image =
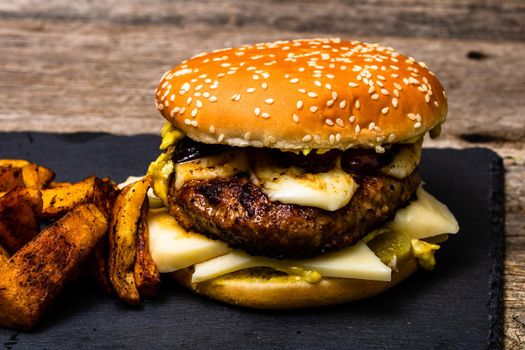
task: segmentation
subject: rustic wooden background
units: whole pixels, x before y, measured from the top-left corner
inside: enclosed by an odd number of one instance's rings
[[[334,36],[381,42],[426,62],[441,79],[449,96],[449,120],[440,139],[428,144],[432,146],[474,147],[479,146],[492,148],[505,159],[507,196],[505,282],[505,346],[509,349],[522,349],[525,345],[525,18],[525,2],[516,0],[377,0],[359,1],[327,0],[263,1],[249,0],[191,1],[134,0],[72,2],[62,1],[12,0],[0,2],[0,131],[29,130],[69,132],[78,131],[102,131],[127,134],[159,131],[162,122],[153,104],[153,91],[162,73],[183,59],[202,51],[260,41],[301,37]]]

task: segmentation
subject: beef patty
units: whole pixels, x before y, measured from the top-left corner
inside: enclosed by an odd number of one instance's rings
[[[241,248],[251,254],[280,258],[305,258],[351,245],[392,217],[397,209],[406,205],[415,192],[421,181],[418,170],[403,180],[376,174],[361,175],[355,179],[360,185],[347,206],[332,212],[317,208],[270,201],[260,188],[251,182],[247,175],[239,175],[224,179],[194,180],[187,182],[178,190],[172,185],[170,189],[170,211],[183,227],[206,235],[211,238],[227,242],[233,247]]]

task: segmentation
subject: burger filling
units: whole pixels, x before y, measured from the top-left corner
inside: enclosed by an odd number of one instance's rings
[[[370,232],[380,227],[413,199],[421,181],[417,169],[420,160],[421,139],[412,143],[387,146],[378,153],[374,149],[324,150],[305,150],[299,153],[269,149],[242,148],[198,143],[184,136],[180,131],[168,126],[163,129],[163,154],[150,166],[149,173],[154,176],[154,191],[185,231],[192,230],[200,233],[229,249],[242,249],[234,252],[219,249],[217,256],[222,256],[222,262],[213,265],[210,256],[202,255],[209,263],[196,270],[196,279],[212,275],[203,271],[214,271],[213,266],[230,265],[232,271],[255,266],[264,266],[288,273],[306,276],[313,281],[316,275],[311,271],[326,270],[322,265],[298,263],[306,258],[337,254],[348,256],[347,250],[361,250],[361,254],[368,248],[361,240]],[[431,268],[432,262],[429,257],[436,248],[418,244],[417,251],[421,257],[426,256],[427,266]],[[284,259],[298,270],[283,268],[282,261],[269,258]],[[446,208],[449,215],[441,215],[442,221],[456,222]],[[452,232],[449,224],[448,230],[439,233]],[[259,258],[246,264],[254,256]],[[405,221],[410,220],[405,212]],[[343,266],[352,266],[347,261]],[[358,256],[357,251],[349,255]],[[154,247],[151,253],[156,256]]]

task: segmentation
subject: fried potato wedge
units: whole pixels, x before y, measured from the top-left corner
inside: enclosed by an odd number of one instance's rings
[[[0,160],[0,192],[5,192],[17,187],[24,187],[37,189],[41,189],[49,184],[55,176],[54,172],[44,167],[25,160]]]
[[[146,177],[125,187],[116,198],[112,209],[109,234],[109,255],[108,266],[110,279],[115,290],[119,298],[124,302],[131,305],[137,305],[140,301],[140,296],[135,281],[134,270],[136,255],[136,232],[141,213],[141,209],[151,182],[151,177]]]
[[[91,176],[79,182],[70,184],[66,183],[50,188],[42,190],[43,207],[42,212],[42,217],[50,219],[57,219],[80,204],[87,203],[94,203],[108,216],[111,205],[114,189],[113,183],[109,180]]]
[[[142,207],[139,221],[137,226],[136,241],[136,257],[134,271],[135,282],[141,298],[152,298],[157,294],[160,284],[160,274],[150,254],[148,245],[149,235],[147,220],[147,216],[149,208],[149,202],[145,200]]]
[[[7,263],[0,266],[0,326],[13,329],[28,330],[36,324],[44,311],[61,291],[66,283],[84,260],[88,257],[107,230],[109,224],[104,214],[94,204],[84,204],[74,209],[61,219],[45,229],[33,240],[19,250]]]
[[[0,243],[9,253],[13,254],[37,235],[40,230],[40,219],[42,208],[42,198],[39,190],[24,188],[17,188],[10,191],[0,198]]]

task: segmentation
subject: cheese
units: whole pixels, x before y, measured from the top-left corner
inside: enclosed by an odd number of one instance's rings
[[[195,233],[189,233],[182,228],[166,209],[149,210],[148,220],[149,236],[149,248],[154,262],[161,273],[165,273],[174,271],[185,268],[200,262],[205,261],[232,251],[224,242],[212,240],[202,235]]]
[[[451,234],[456,234],[459,230],[459,226],[457,221],[454,216],[445,205],[440,202],[434,197],[427,192],[420,186],[416,192],[417,200],[412,202],[410,205],[397,211],[393,221],[387,223],[387,227],[395,231],[407,232],[413,239],[419,239],[431,237],[446,233]]]
[[[195,265],[192,278],[192,282],[197,283],[233,272],[254,267],[269,267],[279,271],[286,272],[293,275],[298,268],[301,270],[314,270],[324,277],[332,277],[361,279],[383,281],[390,281],[391,277],[391,269],[387,266],[362,242],[359,242],[354,245],[335,252],[322,255],[314,258],[297,260],[279,260],[262,257],[253,257],[242,251],[237,250],[225,255]]]
[[[239,172],[249,172],[249,166],[246,154],[243,150],[235,150],[237,151],[226,152],[218,155],[200,158],[196,160],[175,164],[175,188],[180,189],[185,182],[192,180],[201,180],[219,178],[225,178],[233,175]]]
[[[394,159],[388,164],[382,167],[380,171],[387,175],[400,179],[406,178],[408,176],[413,173],[419,164],[421,157],[421,153],[422,143],[423,139],[422,138],[413,144],[401,145],[399,151],[394,155]]]
[[[277,201],[286,204],[292,204],[316,207],[330,211],[335,211],[347,205],[358,187],[357,183],[353,179],[351,175],[347,173],[337,166],[328,172],[318,173],[306,173],[301,169],[297,167],[280,167],[263,160],[256,160],[252,175],[252,180],[255,184],[260,185],[262,190],[268,197],[272,201]]]

